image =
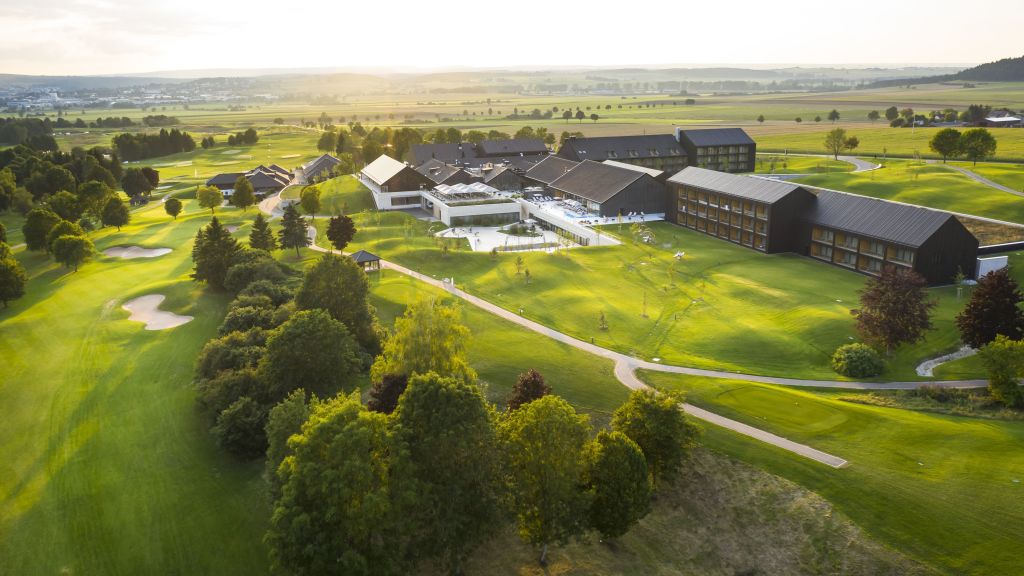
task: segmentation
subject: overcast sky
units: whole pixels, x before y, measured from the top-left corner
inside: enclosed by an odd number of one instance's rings
[[[507,2],[448,0],[293,0],[269,2],[257,0],[0,0],[0,73],[43,74],[107,74],[189,69],[321,67],[420,68],[568,65],[605,66],[625,65],[978,63],[1024,54],[1019,25],[1020,0],[978,0],[968,3],[950,0],[765,1],[729,0],[649,0],[641,2],[526,0]]]

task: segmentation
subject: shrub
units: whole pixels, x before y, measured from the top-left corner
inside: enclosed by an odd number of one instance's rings
[[[291,300],[294,296],[294,292],[286,286],[282,286],[266,280],[257,280],[244,288],[239,294],[239,296],[265,296],[269,298],[275,306],[279,306]]]
[[[219,329],[219,333],[222,335],[237,331],[243,332],[255,328],[270,329],[275,327],[273,310],[265,308],[253,307],[232,307],[225,317]]]
[[[248,397],[241,397],[220,414],[214,427],[213,431],[221,446],[233,454],[243,459],[256,459],[265,453],[267,446],[267,442],[264,428],[266,424],[267,411],[256,402]]]
[[[860,343],[853,343],[840,346],[832,356],[832,367],[840,375],[856,378],[865,378],[879,375],[884,370],[884,364],[878,353],[868,345]]]

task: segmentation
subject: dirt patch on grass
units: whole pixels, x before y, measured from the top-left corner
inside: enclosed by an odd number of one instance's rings
[[[148,258],[153,258],[165,255],[173,251],[169,248],[146,248],[138,246],[121,246],[109,248],[103,251],[103,255],[125,259]]]
[[[931,575],[935,572],[866,537],[860,529],[822,498],[789,481],[705,449],[698,449],[676,485],[662,491],[652,505],[652,512],[626,535],[614,542],[600,542],[595,535],[590,542],[551,548],[547,570],[538,567],[536,550],[519,540],[512,525],[476,553],[467,564],[467,574],[572,575],[644,574],[729,576],[828,574],[861,575]]]
[[[159,306],[165,299],[165,295],[154,294],[139,297],[124,303],[121,307],[130,312],[129,320],[145,323],[145,330],[161,330],[173,328],[187,323],[193,320],[193,316],[187,316],[159,310]]]

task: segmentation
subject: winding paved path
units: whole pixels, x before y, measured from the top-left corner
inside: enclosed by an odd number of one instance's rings
[[[1015,195],[1020,197],[1024,197],[1024,192],[1022,192],[998,183],[984,177],[977,173],[965,168],[958,166],[946,164],[941,164],[944,166],[961,173],[971,179],[977,182],[1000,191]],[[937,160],[930,159],[925,162],[931,164],[940,164]]]
[[[596,356],[611,360],[614,364],[614,374],[621,383],[631,389],[648,389],[648,385],[641,381],[636,374],[637,369],[724,379],[737,379],[762,383],[792,386],[851,389],[911,389],[920,386],[924,382],[892,382],[886,383],[796,379],[755,375],[660,364],[639,359],[583,341],[521,316],[462,290],[453,285],[386,260],[381,260],[381,267],[406,275],[443,290],[479,308],[520,326]],[[681,408],[689,415],[835,468],[841,468],[848,463],[845,459],[787,439],[777,435],[716,414],[685,402]],[[950,387],[982,387],[988,384],[982,380],[930,382],[928,384]],[[309,227],[310,249],[320,252],[330,251],[315,244],[317,229]]]

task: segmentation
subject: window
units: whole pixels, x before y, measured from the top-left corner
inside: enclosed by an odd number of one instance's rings
[[[616,151],[610,150],[606,152],[608,153],[607,154],[608,158],[617,158],[618,156]]]
[[[856,264],[857,255],[854,253],[841,250],[835,252],[834,255],[833,262],[842,266],[853,268]]]
[[[812,236],[815,241],[829,244],[833,243],[834,239],[834,231],[826,229],[815,227],[813,230],[813,234]]]
[[[829,246],[827,246],[820,244],[813,244],[811,250],[811,254],[813,257],[828,261],[831,261],[833,253],[833,249]]]
[[[889,259],[895,262],[907,264],[913,264],[914,260],[914,251],[910,249],[901,247],[890,248],[890,255]]]

